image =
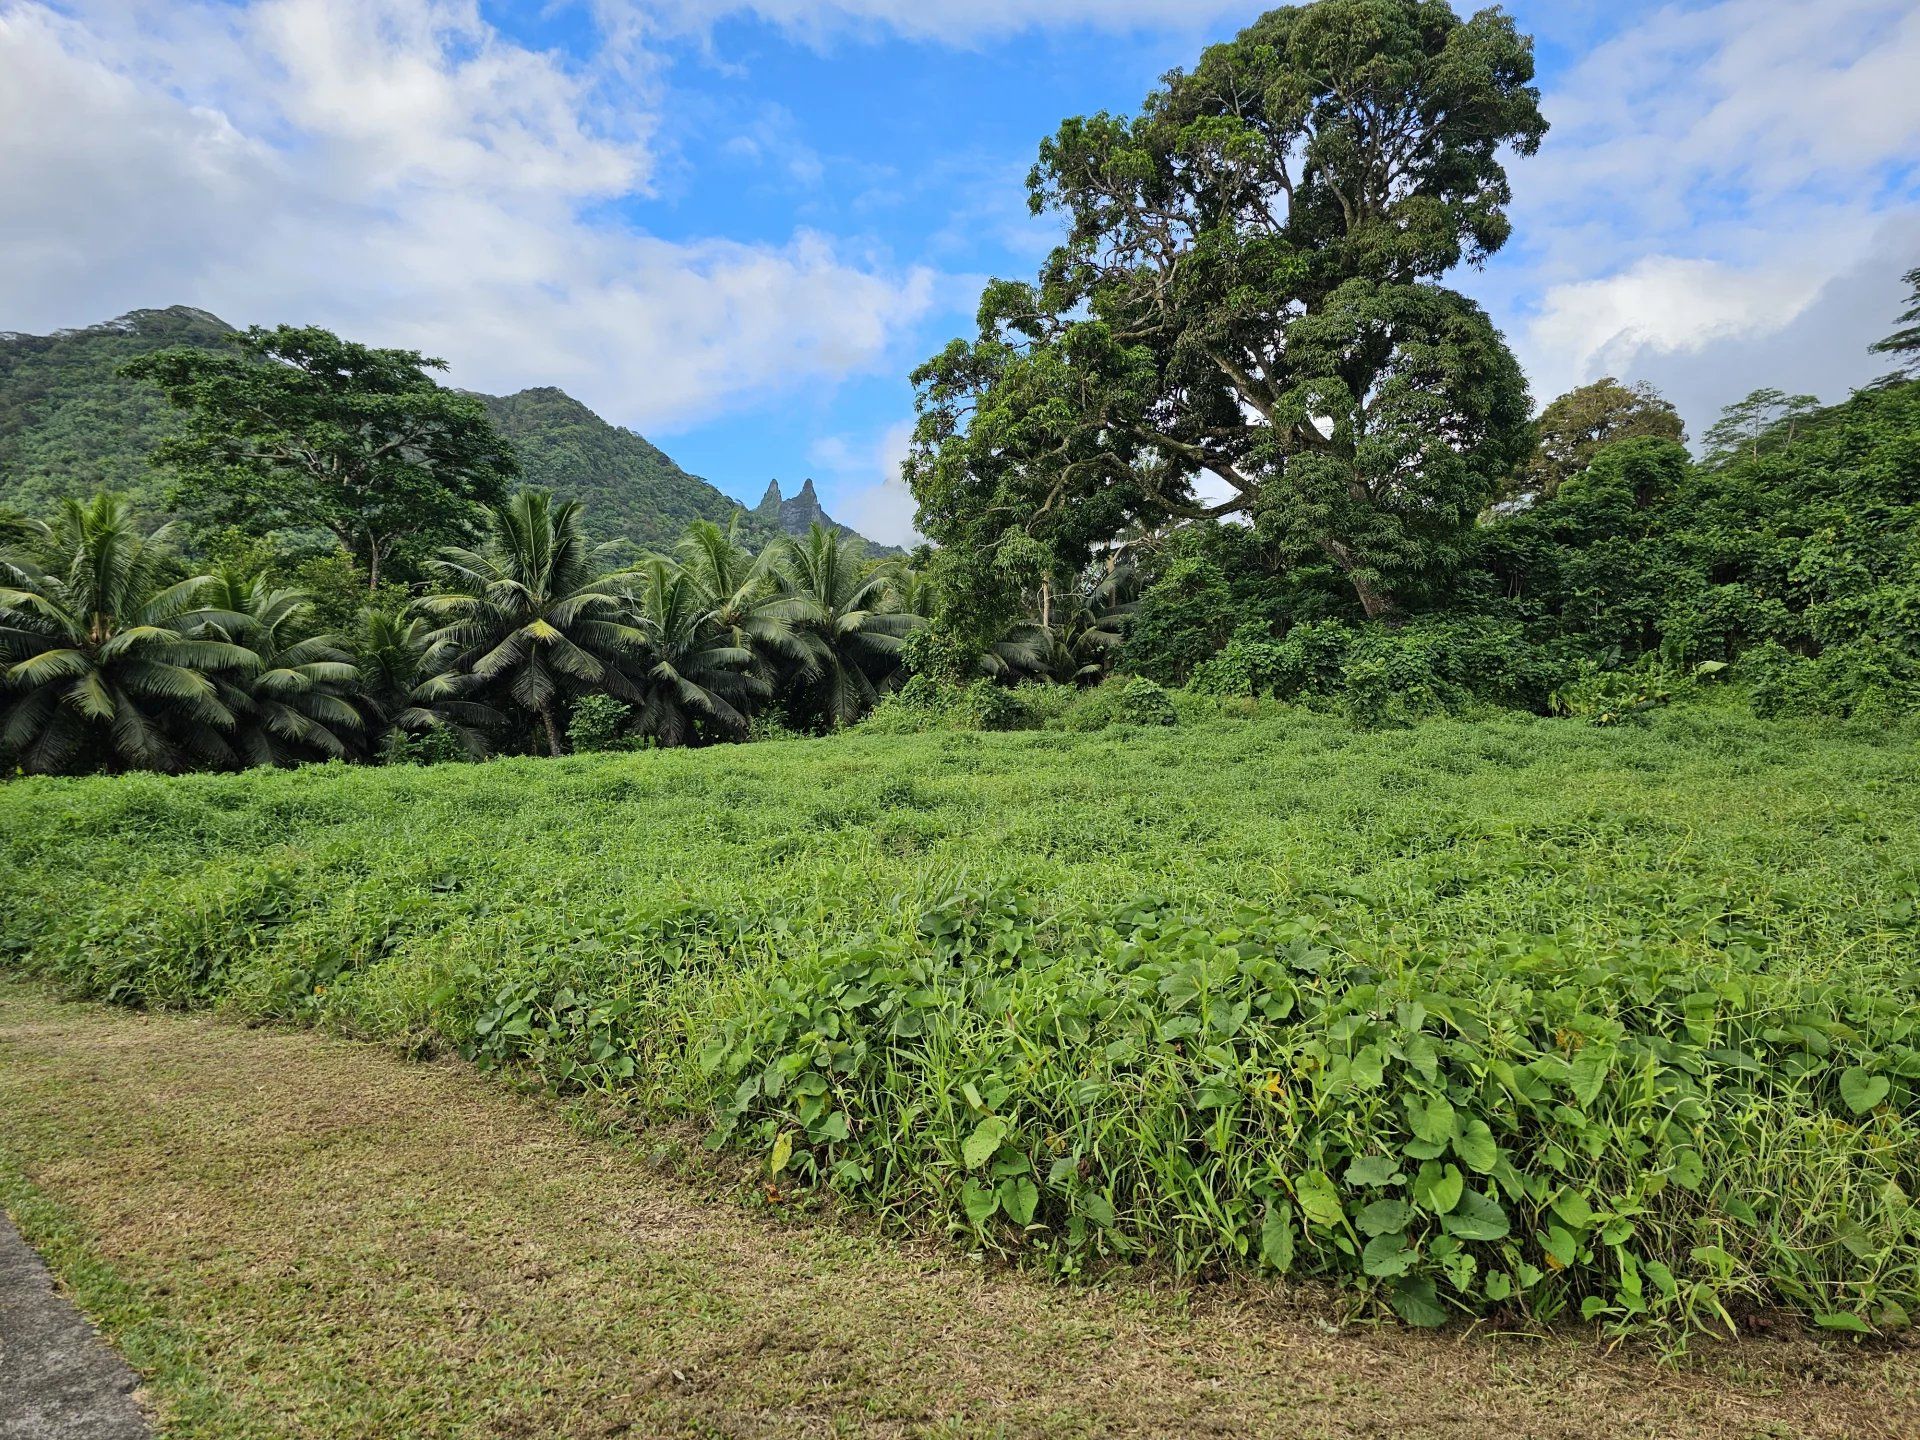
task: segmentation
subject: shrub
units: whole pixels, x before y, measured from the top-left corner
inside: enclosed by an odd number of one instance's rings
[[[1444,713],[1463,713],[1480,704],[1541,710],[1566,666],[1558,655],[1528,640],[1516,624],[1476,619],[1416,619],[1396,628],[1382,625],[1352,626],[1329,620],[1296,625],[1278,642],[1246,630],[1196,671],[1191,687],[1203,693],[1226,696],[1273,696],[1285,700],[1333,705],[1368,727],[1398,725]]]
[[[1865,639],[1835,646],[1814,658],[1795,656],[1777,642],[1768,642],[1749,651],[1739,662],[1738,673],[1747,682],[1756,712],[1763,716],[1888,719],[1920,712],[1920,661],[1900,649]]]
[[[1007,731],[1035,728],[1039,722],[1039,707],[1029,693],[1046,687],[1005,688],[985,678],[964,686],[938,680],[927,674],[915,674],[895,693],[884,698],[858,727],[865,732],[883,734],[913,734],[936,730]]]
[[[569,744],[575,753],[601,752],[628,748],[629,727],[632,714],[631,707],[606,694],[596,692],[581,697],[573,705],[567,731]]]

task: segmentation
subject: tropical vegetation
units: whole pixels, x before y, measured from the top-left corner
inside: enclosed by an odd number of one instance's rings
[[[1518,713],[1383,732],[1282,704],[1172,695],[1172,725],[1155,723],[1150,687],[1120,716],[1099,686],[1026,733],[868,733],[731,748],[358,771],[336,766],[232,776],[31,779],[0,789],[3,963],[124,1004],[205,1006],[444,1051],[685,1126],[752,1164],[776,1204],[825,1190],[887,1218],[1060,1276],[1109,1274],[1119,1264],[1327,1279],[1417,1324],[1484,1314],[1511,1325],[1569,1318],[1680,1337],[1790,1310],[1832,1329],[1898,1331],[1920,1304],[1920,974],[1920,820],[1900,799],[1920,783],[1915,728],[1758,719],[1729,690],[1702,684],[1634,724],[1599,728]]]
[[[1920,291],[1874,349],[1897,368],[1834,405],[1767,387],[1738,400],[1689,447],[1679,411],[1646,382],[1604,377],[1537,408],[1503,335],[1454,282],[1510,238],[1508,173],[1545,135],[1529,40],[1497,9],[1463,19],[1439,0],[1328,0],[1275,10],[1158,86],[1136,115],[1072,118],[1042,146],[1029,197],[1064,233],[1032,281],[989,284],[977,327],[917,370],[919,421],[906,467],[928,545],[884,554],[826,519],[811,488],[750,511],[682,486],[641,524],[599,529],[566,466],[626,463],[644,442],[594,432],[555,391],[493,403],[441,387],[432,359],[285,327],[139,353],[115,377],[153,385],[139,408],[166,491],[33,501],[0,538],[0,853],[14,888],[0,922],[0,962],[132,1005],[209,1005],[440,1050],[685,1124],[750,1162],[770,1204],[821,1191],[1065,1277],[1141,1261],[1183,1273],[1312,1276],[1420,1326],[1457,1316],[1730,1334],[1786,1308],[1836,1332],[1904,1331],[1920,1303],[1920,835],[1910,798],[1920,780]],[[552,444],[516,445],[505,424],[558,414]],[[294,774],[135,776],[274,767]]]

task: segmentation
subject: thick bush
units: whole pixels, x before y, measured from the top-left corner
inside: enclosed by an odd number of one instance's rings
[[[1763,716],[1887,719],[1920,713],[1920,659],[1906,650],[1871,641],[1855,641],[1834,646],[1815,657],[1796,656],[1775,641],[1756,647],[1743,656],[1738,668],[1749,689],[1756,712]]]
[[[1048,687],[1024,687],[1009,689],[984,678],[963,686],[916,673],[895,693],[886,697],[860,725],[861,730],[881,734],[911,734],[942,730],[1000,732],[1035,728],[1040,723],[1042,704],[1034,693]]]
[[[1073,698],[1060,717],[1060,723],[1067,729],[1083,732],[1101,730],[1117,724],[1157,727],[1178,726],[1180,718],[1171,696],[1162,686],[1144,676],[1114,678]]]
[[[1774,978],[1751,945],[1702,970],[1655,945],[1632,945],[1607,969],[1570,964],[1543,941],[1518,952],[1504,939],[1443,951],[1360,945],[1314,920],[1243,910],[1224,922],[1155,903],[1070,922],[1044,920],[1012,895],[974,892],[931,906],[911,938],[868,937],[755,994],[704,1046],[725,1140],[763,1150],[776,1168],[891,1208],[930,1212],[985,1245],[1040,1252],[1069,1269],[1085,1257],[1154,1255],[1186,1271],[1251,1262],[1282,1273],[1351,1276],[1417,1325],[1492,1310],[1730,1326],[1732,1305],[1785,1297],[1844,1327],[1861,1315],[1901,1323],[1920,1301],[1917,1233],[1920,975],[1885,993]],[[1819,1163],[1781,1166],[1780,1152],[1819,1134]]]
[[[1557,653],[1532,642],[1511,622],[1469,619],[1417,619],[1397,627],[1374,625],[1355,627],[1329,621],[1301,624],[1277,641],[1244,631],[1196,672],[1190,688],[1213,695],[1270,696],[1291,701],[1332,705],[1368,727],[1390,726],[1440,714],[1468,712],[1482,704],[1542,711],[1568,664]]]

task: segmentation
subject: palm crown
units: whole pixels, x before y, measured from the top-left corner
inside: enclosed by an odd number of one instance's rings
[[[209,576],[176,578],[165,526],[144,535],[123,498],[104,494],[89,502],[65,501],[51,523],[28,522],[24,535],[0,553],[0,701],[0,749],[15,753],[26,770],[64,770],[91,748],[107,763],[129,768],[173,770],[188,762],[229,763],[232,755],[226,736],[236,719],[215,677],[240,677],[259,669],[257,656],[213,627],[243,621],[208,604]]]
[[[647,635],[630,621],[627,576],[603,567],[608,547],[592,547],[586,538],[578,502],[556,502],[550,492],[527,489],[490,514],[490,534],[481,547],[444,549],[434,566],[446,589],[421,601],[424,612],[438,624],[430,636],[431,662],[471,673],[484,691],[498,692],[540,719],[551,754],[562,753],[559,707],[569,692],[593,687],[634,703],[644,699],[625,671],[647,648]]]

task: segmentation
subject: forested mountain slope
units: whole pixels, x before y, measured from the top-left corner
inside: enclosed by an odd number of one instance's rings
[[[120,375],[120,366],[139,355],[174,346],[216,347],[234,328],[204,310],[178,306],[134,311],[103,324],[41,336],[0,332],[0,508],[44,515],[55,501],[109,489],[127,492],[144,511],[165,510],[167,478],[149,466],[147,456],[173,424],[170,410],[153,387]],[[594,539],[624,538],[643,548],[667,548],[698,518],[725,524],[739,516],[743,539],[757,545],[781,533],[804,533],[758,517],[709,482],[689,473],[643,436],[609,423],[559,388],[537,387],[502,397],[481,395],[495,423],[519,450],[526,481],[584,501]],[[831,522],[812,500],[818,517],[841,534],[854,533]]]

